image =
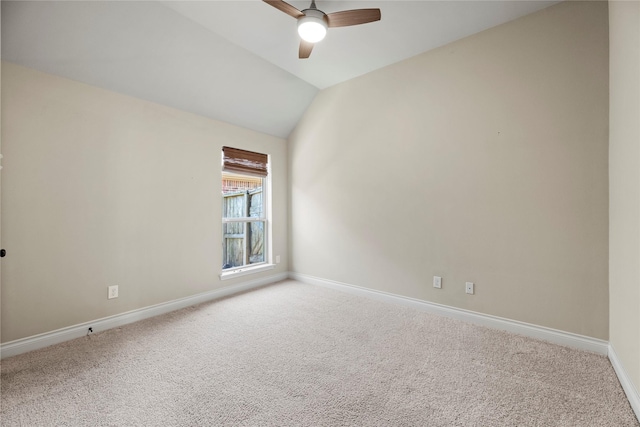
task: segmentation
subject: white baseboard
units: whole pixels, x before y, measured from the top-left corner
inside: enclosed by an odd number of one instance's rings
[[[608,356],[624,391],[628,399],[631,406],[635,413],[636,417],[640,420],[640,394],[630,378],[618,357],[613,347],[609,343],[608,350]]]
[[[457,308],[412,298],[329,280],[292,272],[289,277],[304,283],[322,286],[384,301],[408,306],[428,312],[496,329],[507,331],[526,336],[551,342],[557,344],[588,351],[607,356],[609,348],[607,341],[531,324]]]
[[[429,302],[417,299],[297,273],[289,272],[270,276],[238,284],[180,299],[147,307],[116,315],[5,343],[0,345],[0,358],[6,358],[84,336],[90,326],[96,332],[110,329],[201,303],[218,299],[290,278],[304,283],[326,287],[382,301],[408,306],[428,312],[476,324],[523,335],[570,347],[589,351],[608,356],[637,418],[640,419],[640,394],[628,375],[612,346],[606,341],[558,330]]]
[[[180,309],[201,303],[221,298],[287,279],[289,273],[278,274],[225,287],[211,291],[135,310],[120,314],[99,319],[41,334],[5,343],[0,346],[0,358],[9,357],[81,337],[86,335],[89,327],[93,328],[94,333],[117,327]]]

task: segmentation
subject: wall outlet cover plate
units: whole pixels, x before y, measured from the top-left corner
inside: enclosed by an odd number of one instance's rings
[[[119,293],[118,290],[118,286],[116,285],[112,286],[109,286],[108,289],[108,299],[110,299],[117,298]]]
[[[465,287],[465,292],[468,294],[474,294],[474,283],[470,282],[466,282]]]
[[[439,276],[434,276],[433,279],[433,287],[436,288],[440,289],[442,286],[442,278]]]

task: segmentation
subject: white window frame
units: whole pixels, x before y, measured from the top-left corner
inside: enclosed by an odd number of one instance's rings
[[[222,245],[224,245],[224,225],[228,223],[239,223],[264,222],[264,257],[265,261],[259,263],[230,268],[222,270],[219,276],[221,280],[227,280],[233,278],[257,273],[269,270],[274,269],[276,265],[272,263],[271,220],[272,215],[271,206],[271,176],[270,163],[267,163],[268,173],[266,177],[262,177],[263,181],[262,191],[263,191],[262,201],[263,205],[262,210],[263,215],[260,217],[250,217],[228,218],[224,218],[224,202],[221,206]],[[252,175],[233,172],[224,172],[225,174],[239,177]]]

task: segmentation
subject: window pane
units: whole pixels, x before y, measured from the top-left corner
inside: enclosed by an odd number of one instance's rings
[[[256,222],[252,222],[248,224],[250,231],[250,256],[249,263],[251,264],[263,262],[265,261],[264,256],[264,233],[265,225],[264,221],[258,221]]]
[[[225,261],[223,265],[223,269],[226,269],[236,267],[240,267],[244,265],[244,239],[229,238],[225,238],[224,251],[224,257]]]
[[[262,186],[260,187],[249,191],[249,195],[248,199],[249,205],[249,217],[263,217],[263,205],[262,201],[263,199],[263,195]]]
[[[222,186],[223,202],[223,218],[263,217],[264,213],[263,206],[263,178],[227,174],[223,174]]]
[[[223,195],[223,218],[240,218],[246,216],[246,192],[230,192]]]
[[[265,221],[253,221],[249,222],[231,222],[223,224],[224,235],[223,252],[223,269],[264,262]]]

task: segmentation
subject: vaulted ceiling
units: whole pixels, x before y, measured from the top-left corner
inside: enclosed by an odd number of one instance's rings
[[[294,19],[259,0],[210,1],[2,1],[2,59],[39,70],[284,138],[288,136],[318,91],[325,88],[549,6],[559,1],[437,1],[317,0],[317,7],[327,13],[343,10],[376,7],[382,10],[382,21],[359,26],[330,29],[326,39],[316,45],[310,58],[303,61],[297,58],[299,40]],[[294,0],[288,2],[299,9],[306,9],[310,2]]]

